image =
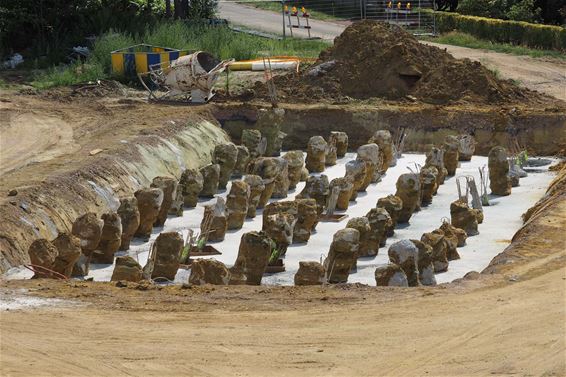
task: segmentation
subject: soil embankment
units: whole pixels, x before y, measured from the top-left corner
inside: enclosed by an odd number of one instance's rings
[[[442,144],[446,136],[467,133],[473,134],[477,141],[476,154],[487,155],[492,147],[499,145],[508,146],[515,139],[533,155],[561,155],[566,143],[566,111],[551,107],[534,108],[509,106],[503,107],[464,105],[442,106],[423,104],[360,103],[353,104],[334,105],[322,104],[279,104],[286,111],[281,124],[281,130],[287,134],[283,144],[286,149],[304,149],[310,137],[320,135],[327,138],[331,130],[348,132],[350,147],[355,148],[366,143],[374,132],[384,128],[395,134],[402,130],[406,132],[405,151],[425,152],[430,144]],[[239,140],[243,128],[256,126],[258,109],[267,105],[258,102],[248,104],[240,103],[216,104],[213,113],[233,140]]]
[[[179,177],[182,169],[201,166],[210,161],[212,150],[216,144],[227,140],[227,136],[205,109],[196,110],[176,107],[129,103],[109,102],[102,100],[62,102],[60,108],[48,109],[55,101],[15,97],[14,101],[4,102],[1,110],[8,122],[2,124],[2,139],[6,134],[15,146],[2,153],[3,173],[1,187],[3,194],[0,200],[0,215],[2,222],[0,229],[0,272],[28,261],[27,248],[37,238],[54,239],[58,232],[70,230],[73,220],[87,212],[103,213],[117,208],[117,197],[130,194],[140,188],[148,185],[155,176],[166,175]],[[30,124],[22,123],[22,119],[50,119],[48,123],[39,123],[35,128]],[[34,108],[24,107],[31,104],[38,105]],[[30,146],[22,149],[21,144]]]

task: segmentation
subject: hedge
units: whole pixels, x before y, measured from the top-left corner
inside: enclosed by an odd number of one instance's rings
[[[543,25],[517,21],[510,21],[480,17],[460,15],[456,13],[442,12],[435,12],[436,28],[437,32],[443,33],[456,30],[462,32],[470,34],[478,38],[494,42],[507,43],[526,46],[531,48],[566,51],[566,29],[559,26]]]

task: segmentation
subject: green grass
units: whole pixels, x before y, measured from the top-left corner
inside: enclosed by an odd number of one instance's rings
[[[438,43],[478,49],[485,49],[505,53],[517,55],[525,55],[537,58],[544,57],[551,57],[566,60],[566,54],[557,51],[549,50],[541,50],[508,44],[500,43],[495,43],[488,41],[479,39],[469,34],[458,32],[450,32],[435,38],[429,37],[422,38],[422,39]]]
[[[38,75],[32,83],[36,88],[43,89],[99,79],[111,78],[111,51],[139,43],[146,43],[166,47],[191,50],[201,50],[209,52],[221,59],[228,59],[233,58],[237,60],[252,59],[266,54],[273,55],[290,55],[304,57],[317,57],[321,51],[329,46],[327,42],[316,40],[301,40],[297,39],[275,40],[233,31],[226,27],[214,27],[194,26],[179,21],[162,23],[137,35],[130,35],[122,33],[110,32],[99,37],[95,43],[92,53],[85,64],[76,64],[51,68]]]
[[[246,2],[242,2],[242,4],[265,10],[281,13],[282,11],[282,7],[280,2],[270,1],[248,1]],[[310,14],[311,18],[317,20],[330,21],[339,20],[340,18],[327,13],[307,8],[307,12]],[[294,4],[299,10],[302,5],[298,2],[294,3],[289,1],[287,4],[290,10]]]

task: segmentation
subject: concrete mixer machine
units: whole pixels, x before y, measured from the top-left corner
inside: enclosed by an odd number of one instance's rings
[[[219,76],[233,60],[220,61],[207,52],[199,51],[192,54],[181,57],[171,63],[161,63],[149,66],[149,72],[138,74],[140,81],[149,93],[149,100],[158,101],[178,101],[192,103],[206,103],[214,96],[213,87]]]

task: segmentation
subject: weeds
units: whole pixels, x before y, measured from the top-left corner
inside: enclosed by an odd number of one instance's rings
[[[478,49],[484,49],[516,55],[527,55],[535,58],[544,57],[551,57],[566,60],[566,55],[560,51],[535,49],[514,45],[502,43],[496,43],[480,39],[468,34],[460,32],[450,32],[435,38],[424,38],[427,40],[438,43]]]
[[[139,43],[143,43],[185,50],[201,50],[209,52],[221,59],[233,58],[237,60],[251,59],[259,56],[263,53],[271,55],[293,55],[303,57],[315,57],[324,49],[328,47],[328,43],[323,41],[289,39],[283,40],[275,40],[233,31],[226,27],[213,27],[192,24],[188,22],[178,21],[174,22],[164,22],[154,27],[147,27],[144,32],[134,35],[111,31],[97,38],[90,56],[85,64],[76,63],[63,67],[51,68],[37,76],[33,84],[37,88],[42,89],[57,86],[74,84],[80,82],[107,78],[111,77],[111,51]]]

